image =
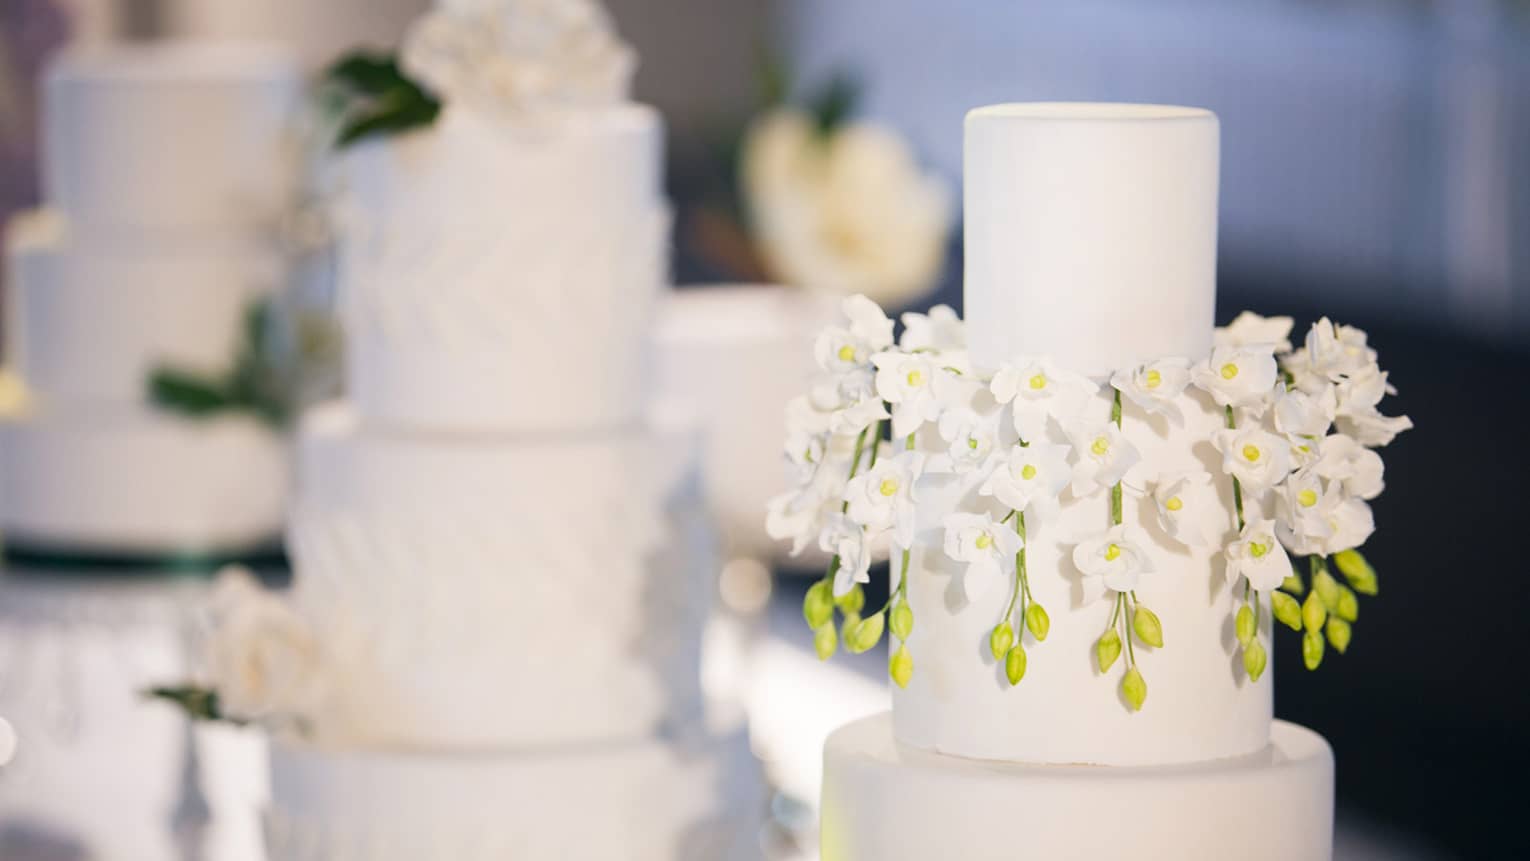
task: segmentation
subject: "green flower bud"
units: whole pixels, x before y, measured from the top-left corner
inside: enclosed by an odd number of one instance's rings
[[[1028,607],[1025,613],[1025,625],[1038,642],[1045,640],[1049,632],[1050,626],[1049,616],[1043,607],[1038,603],[1033,602]]]
[[[1321,569],[1313,576],[1313,590],[1320,598],[1326,610],[1335,613],[1340,599],[1339,584],[1326,569]]]
[[[1316,590],[1309,593],[1302,607],[1302,618],[1304,627],[1310,632],[1321,631],[1327,617],[1327,610]]]
[[[912,630],[914,623],[914,616],[911,609],[907,603],[900,603],[891,609],[889,616],[889,630],[900,640],[907,640]]]
[[[898,649],[893,653],[889,661],[889,674],[893,681],[901,688],[906,688],[913,672],[913,661],[905,645],[900,645]]]
[[[1024,676],[1027,666],[1027,654],[1021,645],[1015,645],[1006,653],[1004,661],[1006,677],[1012,686],[1018,684]]]
[[[1303,595],[1306,589],[1305,584],[1300,575],[1294,571],[1284,579],[1279,588],[1293,595],[1298,596]]]
[[[1267,667],[1268,657],[1266,650],[1258,640],[1253,640],[1244,646],[1243,662],[1245,670],[1251,681],[1257,682]]]
[[[1254,640],[1257,633],[1257,621],[1251,607],[1247,604],[1242,604],[1235,615],[1235,631],[1238,642],[1246,649]]]
[[[1339,594],[1337,605],[1333,610],[1340,618],[1348,622],[1355,622],[1358,618],[1359,607],[1356,593],[1349,587],[1338,584]]]
[[[864,653],[877,645],[883,634],[885,623],[884,614],[879,612],[858,622],[854,627],[848,630],[845,640],[847,649],[854,654]]]
[[[1378,582],[1375,570],[1358,550],[1351,549],[1334,554],[1333,561],[1350,586],[1358,593],[1372,596],[1378,594]]]
[[[1329,617],[1325,627],[1328,642],[1341,654],[1345,653],[1350,643],[1352,636],[1352,628],[1350,623],[1338,617]]]
[[[1308,630],[1303,634],[1302,649],[1304,663],[1308,670],[1314,670],[1321,664],[1325,647],[1323,634],[1317,630]]]
[[[857,583],[846,594],[835,599],[835,603],[843,613],[859,613],[865,607],[865,593],[861,584]]]
[[[1006,654],[1014,643],[1013,629],[1008,621],[1004,621],[995,626],[991,632],[989,644],[991,652],[996,660],[1003,660]]]
[[[1271,603],[1275,618],[1293,630],[1302,630],[1302,613],[1301,606],[1295,598],[1283,591],[1275,591],[1270,594]]]
[[[806,594],[803,605],[803,615],[809,627],[815,631],[832,621],[835,603],[832,594],[832,583],[827,580],[820,580],[812,585]]]
[[[1122,644],[1117,631],[1113,628],[1104,633],[1096,643],[1096,654],[1098,667],[1102,673],[1108,671],[1120,654],[1122,649]]]
[[[827,660],[834,655],[838,648],[839,638],[838,632],[832,622],[818,627],[814,633],[814,648],[820,660]]]
[[[1138,605],[1133,616],[1133,629],[1142,642],[1153,647],[1163,647],[1163,642],[1161,623],[1157,616],[1150,610],[1144,606]]]
[[[1147,687],[1144,679],[1137,668],[1133,666],[1128,669],[1121,682],[1120,691],[1134,711],[1140,711],[1145,701],[1147,694]]]

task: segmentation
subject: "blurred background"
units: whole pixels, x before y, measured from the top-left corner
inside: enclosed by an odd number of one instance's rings
[[[1322,732],[1337,750],[1341,857],[1530,857],[1530,836],[1517,816],[1527,798],[1519,777],[1530,769],[1530,685],[1524,681],[1525,603],[1513,588],[1526,566],[1519,515],[1529,476],[1521,421],[1530,384],[1530,3],[1523,0],[1074,0],[1068,3],[888,0],[611,0],[618,27],[642,57],[635,96],[660,108],[668,125],[669,190],[677,208],[675,273],[681,285],[793,280],[806,271],[744,225],[764,221],[741,176],[751,123],[772,106],[795,103],[821,121],[868,121],[895,134],[930,182],[949,191],[954,218],[936,272],[881,297],[891,307],[961,306],[959,201],[962,115],[971,106],[1015,100],[1118,100],[1191,104],[1216,110],[1223,123],[1219,322],[1245,308],[1297,317],[1298,333],[1321,312],[1366,329],[1401,392],[1388,406],[1417,424],[1386,451],[1389,492],[1375,502],[1379,530],[1365,550],[1380,572],[1382,597],[1368,603],[1351,650],[1308,675],[1280,631],[1276,656],[1277,714]],[[161,36],[275,38],[294,45],[311,70],[357,43],[392,45],[425,3],[417,0],[0,0],[0,216],[38,204],[36,79],[47,58],[63,45]],[[839,722],[883,707],[880,659],[817,665],[797,609],[808,582],[783,566],[764,587],[753,569],[733,571],[736,602],[751,613],[765,606],[759,703],[825,702],[812,715],[766,706],[754,716],[756,731],[794,740],[782,782],[809,810],[822,734]],[[833,696],[771,696],[784,686]]]

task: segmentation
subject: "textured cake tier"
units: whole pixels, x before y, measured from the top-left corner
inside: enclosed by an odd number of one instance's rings
[[[989,106],[969,112],[965,126],[965,306],[974,363],[987,369],[1013,357],[1046,355],[1079,373],[1103,373],[1165,356],[1201,356],[1210,351],[1214,315],[1219,147],[1218,119],[1208,110],[1154,105],[1037,103]]]
[[[648,388],[648,325],[668,272],[669,211],[659,191],[662,126],[651,108],[631,105],[576,113],[545,129],[505,127],[466,110],[447,110],[432,129],[362,146],[341,162],[339,219],[342,226],[341,306],[348,337],[350,393],[367,420],[402,428],[501,431],[617,429],[638,421]]]
[[[80,234],[236,230],[273,223],[286,206],[296,173],[287,133],[303,87],[295,61],[276,47],[251,44],[170,42],[85,50],[65,54],[50,67],[44,86],[42,179],[44,202],[65,213]]]
[[[651,431],[585,435],[494,435],[398,434],[366,428],[349,406],[336,404],[315,411],[304,420],[299,447],[300,487],[288,534],[296,570],[295,602],[323,639],[329,693],[317,721],[320,734],[343,743],[446,748],[522,748],[531,745],[640,737],[699,710],[699,645],[716,563],[694,485],[692,434],[687,426],[658,425]]]
[[[287,448],[282,439],[253,418],[229,416],[196,421],[136,407],[41,411],[0,423],[0,529],[9,545],[46,550],[103,553],[237,553],[265,547],[279,536],[290,482]]]
[[[1319,735],[1293,724],[1276,722],[1270,743],[1247,757],[1183,765],[1127,768],[980,763],[911,749],[895,743],[886,714],[855,722],[835,732],[826,743],[822,825],[823,861],[924,861],[939,858],[998,861],[1015,858],[1130,858],[1142,861],[1327,861],[1332,851],[1334,765],[1331,750]]]
[[[272,749],[272,800],[266,815],[266,848],[272,861],[419,861],[424,858],[464,861],[620,858],[626,861],[737,861],[759,857],[757,832],[765,804],[763,788],[743,732],[717,737],[702,735],[673,741],[660,736],[622,743],[498,754],[383,751],[327,748],[277,741]]]
[[[234,360],[247,309],[253,301],[278,289],[283,282],[282,258],[277,249],[261,242],[168,241],[152,244],[100,241],[82,244],[71,241],[67,224],[57,212],[41,211],[13,222],[15,231],[9,239],[8,363],[40,398],[48,401],[136,403],[144,400],[149,374],[163,365],[220,373]]]
[[[1184,415],[1183,427],[1125,404],[1122,433],[1141,453],[1141,461],[1123,477],[1123,523],[1139,531],[1156,567],[1135,590],[1141,602],[1161,618],[1165,646],[1156,650],[1137,643],[1135,655],[1152,691],[1144,709],[1133,712],[1123,701],[1114,675],[1102,678],[1095,664],[1094,645],[1112,616],[1111,600],[1085,601],[1083,577],[1072,562],[1073,545],[1111,525],[1108,492],[1079,499],[1065,494],[1060,512],[1046,521],[1031,520],[1025,542],[1031,594],[1051,615],[1050,631],[1044,643],[1027,639],[1028,665],[1023,682],[1010,686],[1003,665],[988,654],[988,634],[1003,616],[1010,589],[997,587],[976,601],[964,597],[963,567],[943,550],[944,518],[954,510],[978,511],[980,474],[922,477],[919,489],[918,530],[911,558],[907,596],[917,622],[907,643],[917,665],[907,689],[894,689],[894,720],[900,742],[963,757],[1021,762],[1144,765],[1205,760],[1250,754],[1267,744],[1272,711],[1272,679],[1251,683],[1241,669],[1231,622],[1242,594],[1227,587],[1221,546],[1189,547],[1174,540],[1159,526],[1155,501],[1144,493],[1159,476],[1199,470],[1218,475],[1221,461],[1208,439],[1221,424],[1220,412],[1205,393],[1190,388],[1173,402]],[[1185,513],[1184,534],[1232,535],[1236,524],[1230,482],[1218,481],[1214,501]],[[1110,401],[1101,393],[1084,413],[1088,421],[1102,426],[1110,416]],[[1267,633],[1271,621],[1266,611],[1258,621]]]

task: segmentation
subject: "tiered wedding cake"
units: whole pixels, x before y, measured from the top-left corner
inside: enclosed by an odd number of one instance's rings
[[[289,470],[280,438],[252,416],[230,413],[193,420],[148,405],[149,376],[163,365],[221,374],[235,361],[251,304],[282,286],[284,262],[274,234],[291,185],[285,138],[300,89],[299,73],[285,55],[255,46],[168,44],[65,55],[51,67],[44,86],[43,187],[47,208],[16,219],[8,236],[7,358],[32,393],[26,410],[0,424],[0,527],[8,544],[53,550],[117,553],[242,552],[279,535]]]
[[[644,405],[648,326],[666,278],[668,206],[661,190],[662,123],[654,110],[625,100],[631,59],[598,7],[580,3],[442,4],[410,33],[401,66],[444,103],[434,122],[404,133],[362,141],[342,153],[340,289],[351,399],[311,411],[298,433],[298,492],[288,531],[296,577],[290,606],[237,586],[211,650],[221,712],[284,725],[274,747],[268,844],[275,859],[724,858],[751,838],[729,819],[753,813],[743,733],[709,727],[700,692],[700,644],[716,563],[696,482],[692,426]]]
[[[947,308],[905,317],[906,332],[895,346],[892,322],[864,298],[846,303],[851,322],[818,342],[823,379],[793,410],[788,452],[804,476],[799,489],[772,504],[772,530],[836,554],[828,576],[811,590],[804,608],[820,652],[868,650],[889,631],[893,711],[843,727],[826,743],[822,835],[825,861],[951,858],[1326,859],[1332,850],[1333,758],[1324,740],[1304,728],[1273,720],[1269,643],[1274,620],[1300,630],[1306,665],[1348,646],[1358,593],[1374,593],[1374,575],[1355,549],[1374,528],[1366,501],[1381,491],[1381,461],[1373,450],[1409,424],[1376,411],[1389,387],[1360,331],[1321,320],[1298,351],[1287,342],[1292,321],[1243,315],[1229,329],[1213,331],[1219,140],[1218,119],[1206,110],[1144,105],[1036,104],[979,108],[966,118],[966,329]],[[877,539],[893,547],[890,602],[873,613],[859,588]]]

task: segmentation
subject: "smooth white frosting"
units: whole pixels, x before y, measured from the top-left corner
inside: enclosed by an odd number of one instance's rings
[[[485,749],[638,737],[700,708],[699,649],[715,563],[693,485],[694,436],[686,426],[583,435],[466,435],[393,432],[371,428],[346,404],[331,404],[309,413],[299,434],[299,488],[287,535],[295,567],[294,600],[322,637],[328,692],[315,731],[345,744]]]
[[[1334,768],[1332,752],[1321,736],[1293,724],[1276,722],[1270,744],[1245,757],[1186,765],[1130,768],[1001,764],[937,755],[900,746],[894,739],[885,713],[837,729],[826,744],[821,843],[823,861],[927,861],[938,858],[997,861],[1015,858],[1129,858],[1145,861],[1218,861],[1235,858],[1256,861],[1327,861],[1332,855]]]
[[[1210,351],[1214,315],[1219,147],[1218,119],[1202,109],[1147,105],[1044,103],[989,106],[968,113],[965,124],[965,308],[973,359],[980,368],[1022,355],[1046,355],[1078,373],[1098,374],[1167,356],[1199,357]]]

